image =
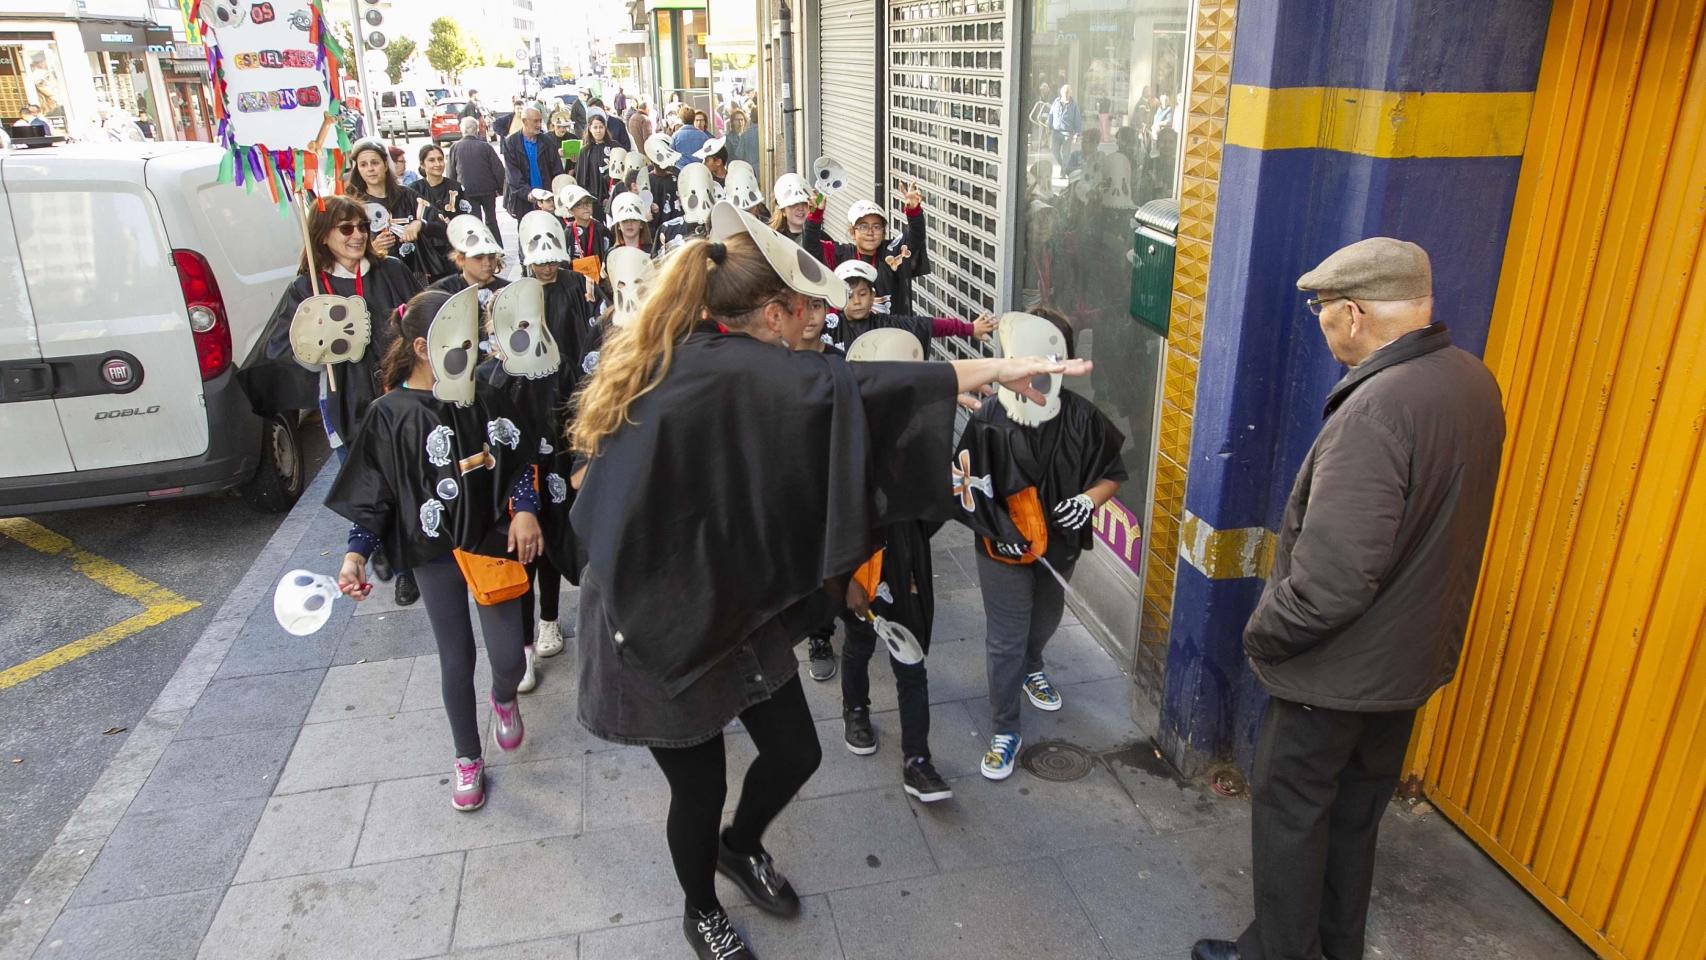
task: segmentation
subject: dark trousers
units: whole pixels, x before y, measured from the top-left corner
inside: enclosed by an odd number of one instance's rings
[[[930,757],[928,744],[930,715],[926,661],[911,665],[902,664],[890,656],[889,662],[895,677],[899,703],[902,751],[905,758]],[[844,709],[869,706],[869,665],[875,650],[886,648],[869,623],[848,613],[842,618],[846,628],[841,660],[841,681]],[[920,646],[928,653],[928,636],[919,636]]]
[[[1366,921],[1380,820],[1396,789],[1415,715],[1415,710],[1371,713],[1334,710],[1274,698],[1270,700],[1257,743],[1252,780],[1255,919],[1237,941],[1244,960],[1359,960],[1363,957]]]
[[[530,577],[528,591],[524,598],[524,634],[526,645],[531,646],[535,643],[536,624],[532,614],[536,610],[538,619],[556,622],[560,613],[561,574],[545,555],[541,555],[527,566]]]
[[[989,558],[981,542],[977,545],[977,567],[986,620],[986,653],[992,733],[1016,735],[1020,733],[1020,708],[1024,678],[1029,674],[1044,670],[1042,652],[1061,622],[1065,605],[1065,589],[1041,563],[1009,564]],[[1080,551],[1052,543],[1044,555],[1061,577],[1070,578]]]
[[[727,836],[732,850],[752,855],[762,851],[762,836],[769,825],[817,769],[822,753],[800,680],[795,676],[766,701],[750,706],[739,716],[759,752],[744,778],[742,792]],[[721,817],[727,794],[725,741],[721,731],[711,740],[686,748],[651,748],[651,752],[670,785],[670,804],[666,829],[673,865],[689,907],[703,911],[719,906],[714,885]]]
[[[496,212],[497,208],[497,196],[493,194],[471,194],[464,197],[469,203],[472,210],[472,214],[483,219],[501,246],[502,236]]]
[[[441,691],[458,757],[474,759],[481,757],[481,741],[478,728],[474,674],[476,650],[469,609],[468,589],[459,565],[448,556],[419,567],[414,573],[440,653]],[[525,669],[523,646],[523,620],[527,617],[520,597],[493,606],[477,606],[492,673],[492,697],[502,703],[513,702]]]

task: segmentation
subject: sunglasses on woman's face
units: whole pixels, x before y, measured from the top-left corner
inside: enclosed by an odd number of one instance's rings
[[[344,237],[349,237],[358,231],[361,233],[366,234],[370,232],[370,223],[364,221],[339,224],[336,228]]]

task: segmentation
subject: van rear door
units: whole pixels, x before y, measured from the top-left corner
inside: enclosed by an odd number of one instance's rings
[[[169,461],[199,455],[208,448],[208,427],[197,341],[192,334],[184,285],[154,199],[144,184],[144,157],[156,147],[114,146],[39,151],[40,156],[11,156],[7,163],[7,191],[16,234],[28,240],[20,245],[20,259],[44,359],[56,368],[54,402],[75,469],[81,471]]]
[[[52,398],[52,369],[43,360],[10,210],[3,185],[10,166],[10,157],[0,159],[0,288],[7,292],[0,295],[0,437],[4,437],[5,453],[0,458],[0,478],[37,476],[72,472],[73,466]]]

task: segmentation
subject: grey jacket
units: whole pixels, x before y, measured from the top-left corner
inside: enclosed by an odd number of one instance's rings
[[[1437,323],[1388,344],[1347,374],[1327,396],[1324,426],[1303,462],[1285,510],[1271,573],[1243,635],[1243,647],[1256,677],[1271,696],[1341,710],[1385,711],[1417,708],[1454,675],[1477,582],[1500,465],[1504,426],[1499,387],[1480,359],[1452,345],[1446,329]]]
[[[451,145],[448,152],[446,176],[457,181],[462,186],[465,196],[495,196],[504,190],[504,167],[496,151],[486,141],[476,138],[462,138]]]

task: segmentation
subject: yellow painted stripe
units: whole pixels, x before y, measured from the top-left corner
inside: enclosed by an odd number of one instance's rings
[[[1409,158],[1514,157],[1522,154],[1535,95],[1527,92],[1466,93],[1399,92],[1329,87],[1271,88],[1234,83],[1231,92],[1226,132],[1226,143],[1259,150],[1324,149],[1379,158]]]
[[[74,570],[93,582],[143,606],[142,611],[118,623],[0,672],[0,691],[19,684],[73,660],[112,645],[128,637],[199,607],[200,603],[183,597],[106,559],[79,548],[68,539],[29,520],[12,518],[0,520],[0,534],[47,556],[69,558]]]
[[[1272,565],[1275,545],[1275,535],[1264,527],[1254,527],[1217,530],[1199,517],[1187,510],[1180,528],[1180,557],[1211,579],[1265,578]]]

